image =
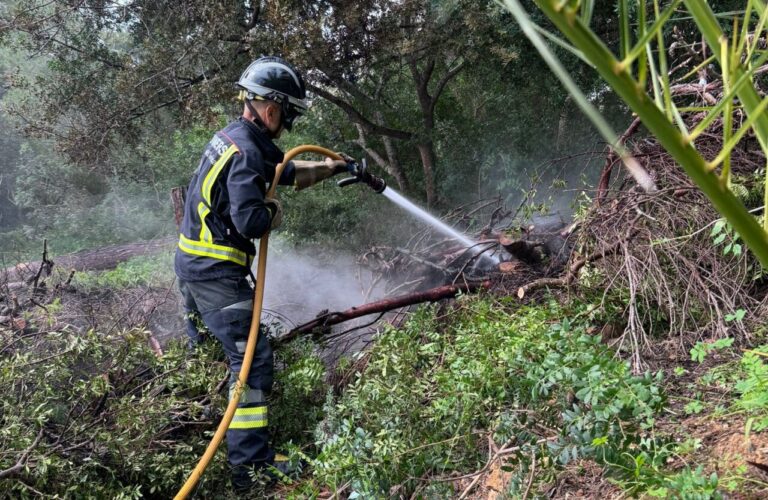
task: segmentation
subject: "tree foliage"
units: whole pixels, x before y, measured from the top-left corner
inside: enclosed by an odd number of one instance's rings
[[[223,112],[235,111],[232,85],[250,60],[264,53],[281,54],[297,65],[304,73],[317,105],[309,117],[327,131],[309,139],[329,141],[331,146],[369,156],[402,189],[415,191],[432,204],[455,195],[458,187],[496,181],[495,169],[514,175],[522,165],[517,156],[536,161],[573,147],[568,125],[581,122],[563,92],[546,82],[549,78],[508,14],[494,4],[459,1],[436,4],[422,0],[347,2],[184,2],[81,2],[40,0],[32,2],[8,2],[0,14],[0,30],[4,43],[48,59],[48,69],[42,76],[14,73],[13,88],[26,88],[25,99],[6,105],[28,134],[55,138],[57,146],[71,162],[109,174],[141,169],[139,162],[123,162],[124,146],[166,140],[174,129],[195,124],[212,128]],[[322,111],[321,99],[333,105],[337,111]],[[532,79],[523,75],[522,69],[538,75]],[[548,116],[548,127],[540,122],[542,116]]]

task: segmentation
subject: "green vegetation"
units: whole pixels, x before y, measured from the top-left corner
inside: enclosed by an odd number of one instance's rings
[[[224,403],[226,396],[214,390],[227,372],[222,353],[214,344],[190,357],[181,343],[170,345],[162,358],[157,358],[148,345],[146,335],[139,331],[103,333],[93,331],[83,334],[62,330],[14,339],[11,332],[2,332],[3,355],[0,361],[0,381],[6,389],[2,394],[2,431],[0,435],[3,450],[20,451],[5,454],[1,461],[3,469],[12,467],[20,458],[27,471],[21,481],[7,481],[3,488],[9,496],[30,496],[37,490],[64,496],[100,498],[134,498],[171,491],[183,478],[187,468],[204,449],[209,436],[200,431]],[[211,477],[221,477],[226,461],[223,456],[212,466]],[[26,459],[21,450],[28,450]]]
[[[88,290],[97,290],[102,288],[115,289],[122,289],[131,287],[155,285],[168,285],[176,278],[173,269],[173,253],[162,252],[151,256],[135,257],[119,264],[115,269],[104,271],[88,271],[75,273],[73,283],[76,287]]]
[[[658,372],[637,375],[602,340],[595,327],[609,320],[597,305],[578,301],[562,304],[552,298],[526,306],[505,298],[466,296],[450,306],[421,308],[399,329],[389,328],[380,333],[372,350],[338,364],[330,379],[311,339],[298,340],[276,350],[278,371],[271,412],[275,445],[310,465],[297,482],[295,477],[277,490],[277,495],[303,499],[330,490],[361,498],[379,498],[395,494],[456,497],[471,485],[458,477],[496,469],[502,476],[505,495],[547,491],[559,475],[588,463],[605,469],[602,486],[649,497],[718,498],[722,492],[738,490],[744,485],[744,470],[725,470],[716,475],[701,458],[702,440],[679,441],[670,429],[668,392],[691,394]],[[1,329],[0,382],[10,389],[0,395],[0,446],[9,452],[0,457],[0,471],[22,463],[25,471],[20,480],[8,481],[9,494],[31,496],[35,490],[58,495],[127,498],[171,496],[204,448],[225,406],[227,369],[219,344],[210,341],[190,354],[180,342],[172,341],[158,358],[141,330],[77,333],[67,328],[48,331],[59,306],[51,303],[46,316],[32,322],[41,329],[22,336]],[[715,408],[694,385],[694,397],[684,399],[684,413],[700,418],[719,412],[742,417],[748,432],[759,433],[767,426],[768,370],[764,362],[766,348],[751,349],[740,359],[733,357],[732,338],[695,345],[690,358],[701,366],[725,355],[729,361],[707,370],[695,384],[733,387],[737,396],[728,407]],[[91,276],[79,286],[143,287],[167,255],[146,261],[134,260],[114,271]],[[200,495],[227,490],[226,462],[221,451],[201,484]],[[688,370],[677,367],[675,377],[687,376]],[[341,386],[329,387],[329,380],[343,381]]]
[[[560,282],[552,269],[526,268],[521,281],[543,276],[563,295],[531,287],[520,302],[504,282],[519,276],[494,277],[494,292],[412,312],[406,323],[381,331],[369,349],[326,367],[317,338],[297,340],[276,350],[278,374],[270,412],[276,446],[310,466],[273,492],[279,497],[469,497],[496,488],[504,497],[558,497],[572,488],[584,495],[717,499],[735,492],[764,497],[768,486],[750,467],[766,466],[763,452],[768,446],[768,347],[765,342],[768,174],[766,0],[575,1],[433,2],[426,1],[184,2],[183,14],[175,2],[66,2],[62,0],[0,1],[0,120],[3,169],[0,173],[0,263],[38,258],[45,238],[53,256],[98,246],[174,236],[168,190],[187,183],[210,136],[240,113],[231,85],[250,61],[262,53],[283,54],[302,70],[313,98],[309,113],[279,144],[284,150],[308,142],[363,158],[395,188],[436,211],[453,209],[451,224],[471,226],[493,240],[500,234],[528,235],[528,220],[551,203],[555,187],[572,193],[605,162],[606,183],[595,193],[580,192],[567,275]],[[178,327],[161,317],[174,313],[171,255],[131,259],[111,271],[76,273],[70,287],[51,279],[25,296],[23,280],[0,288],[0,497],[166,498],[174,494],[207,443],[225,405],[228,372],[223,354],[214,341],[189,353],[176,338],[160,349],[146,328],[172,336]],[[328,253],[402,242],[409,222],[382,197],[327,182],[308,191],[280,193],[286,213],[281,242]],[[221,449],[198,490],[200,497],[222,496],[230,485]],[[472,222],[457,209],[497,195],[517,212],[494,211],[490,223]],[[635,113],[644,127],[619,138]],[[610,175],[610,164],[622,162],[631,176]],[[606,159],[595,152],[607,143],[613,151]]]
[[[622,470],[625,453],[640,446],[664,400],[658,386],[661,374],[637,377],[601,343],[599,337],[585,333],[589,322],[582,318],[570,323],[567,317],[575,313],[552,304],[509,311],[496,301],[464,298],[448,324],[441,327],[438,311],[425,307],[403,329],[384,332],[370,355],[364,370],[337,401],[327,404],[325,421],[316,433],[321,450],[314,464],[316,480],[337,489],[344,485],[365,498],[383,496],[392,491],[423,491],[427,495],[453,495],[453,486],[443,480],[453,474],[481,469],[487,460],[487,440],[517,450],[504,460],[518,477],[512,484],[510,494],[518,493],[533,454],[537,461],[564,465],[581,458],[592,458]]]

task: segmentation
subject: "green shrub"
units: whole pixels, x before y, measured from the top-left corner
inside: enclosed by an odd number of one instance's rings
[[[149,347],[145,333],[136,330],[119,333],[102,334],[92,331],[82,334],[66,331],[49,332],[14,340],[12,332],[0,331],[3,350],[0,359],[0,383],[5,388],[0,395],[0,469],[12,467],[39,435],[39,441],[30,450],[26,470],[3,482],[6,497],[29,496],[35,490],[64,497],[87,498],[137,498],[141,496],[168,497],[175,492],[204,449],[227,397],[213,390],[226,373],[221,351],[214,342],[198,350],[196,356],[190,356],[181,342],[171,344],[162,358],[157,358]],[[214,492],[224,486],[226,461],[221,451],[209,468],[201,492]]]
[[[600,460],[614,459],[641,441],[643,430],[651,427],[663,400],[657,385],[661,375],[632,376],[629,367],[586,331],[586,320],[573,323],[561,319],[569,314],[556,304],[530,306],[510,313],[493,301],[464,298],[446,325],[431,307],[420,310],[401,330],[388,329],[379,338],[365,369],[339,399],[326,405],[326,418],[315,434],[321,451],[314,464],[317,480],[335,488],[348,483],[354,493],[367,498],[388,495],[392,488],[414,489],[420,476],[441,476],[454,472],[479,470],[488,458],[483,449],[486,434],[493,431],[495,442],[520,445],[522,461],[541,439],[532,423],[561,430],[540,453],[550,453],[563,464],[577,457],[590,457]]]
[[[91,289],[108,288],[112,290],[138,286],[157,286],[171,283],[175,277],[173,269],[173,253],[162,252],[154,255],[135,257],[121,263],[114,269],[103,271],[89,271],[76,273],[73,280],[74,284],[82,288]]]
[[[768,345],[764,345],[744,354],[740,364],[741,372],[740,380],[735,384],[735,389],[740,395],[735,404],[740,410],[745,411],[751,420],[751,426],[753,430],[760,431],[768,428],[768,365],[765,364],[764,360],[768,351]]]

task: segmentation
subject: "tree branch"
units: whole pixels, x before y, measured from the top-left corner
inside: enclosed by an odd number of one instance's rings
[[[361,125],[367,132],[391,137],[402,140],[409,140],[413,137],[412,133],[379,125],[372,122],[366,118],[356,109],[349,103],[332,93],[312,84],[307,84],[308,89],[332,103],[336,105],[346,112],[351,121]]]
[[[358,131],[358,138],[354,142],[360,146],[374,161],[377,164],[382,168],[389,171],[387,162],[384,159],[378,152],[368,145],[366,138],[365,133],[363,126],[359,124],[355,124]]]
[[[450,70],[445,73],[438,83],[432,96],[431,108],[433,112],[439,98],[448,82],[456,76],[465,66],[465,62],[460,62],[457,66]]]
[[[13,476],[21,472],[25,467],[30,454],[39,443],[43,436],[44,429],[41,427],[36,437],[30,446],[25,449],[15,465],[7,469],[0,471],[0,480]]]
[[[315,328],[326,327],[371,314],[394,310],[406,306],[426,302],[433,302],[452,297],[461,292],[465,293],[473,292],[482,288],[489,289],[491,284],[488,280],[484,282],[452,285],[446,285],[419,292],[401,295],[393,298],[385,299],[355,307],[339,312],[333,312],[322,315],[309,322],[298,326],[284,335],[277,338],[275,342],[283,344],[303,334],[311,333]]]

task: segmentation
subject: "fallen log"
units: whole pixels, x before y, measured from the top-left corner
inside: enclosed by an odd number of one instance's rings
[[[446,285],[419,292],[406,294],[350,308],[344,311],[325,313],[312,320],[297,327],[276,339],[276,343],[284,343],[292,340],[301,335],[310,333],[319,328],[327,327],[357,318],[378,313],[382,313],[407,306],[427,302],[434,302],[453,297],[460,293],[470,293],[482,289],[490,288],[490,280],[476,283]]]
[[[103,270],[115,268],[119,264],[133,257],[155,254],[165,250],[172,249],[176,239],[171,238],[162,239],[115,245],[55,257],[48,260],[50,267],[56,266],[62,269],[81,271],[92,270]],[[26,279],[33,279],[45,263],[40,261],[34,261],[15,265],[0,272],[0,278],[8,282],[20,282]]]

